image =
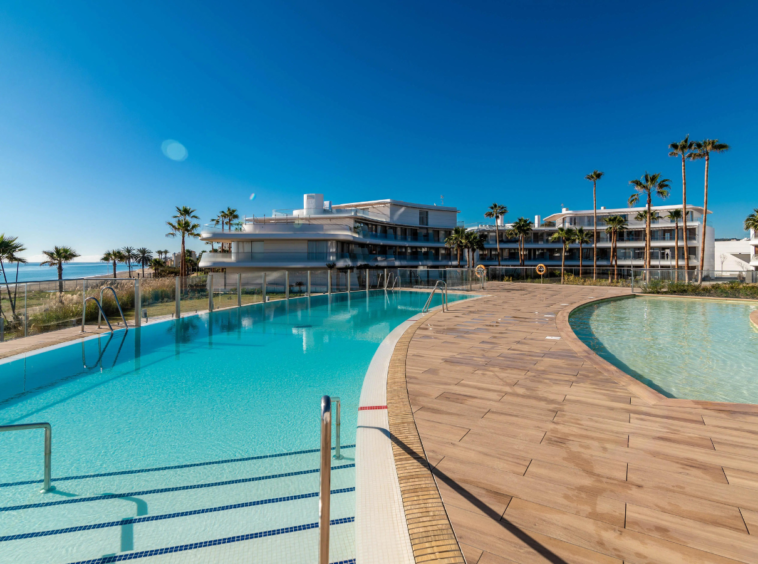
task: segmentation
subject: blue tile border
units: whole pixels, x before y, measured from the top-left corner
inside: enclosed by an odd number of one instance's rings
[[[116,521],[45,531],[18,534],[14,535],[0,536],[0,542],[11,541],[91,530],[163,520],[236,509],[266,505],[284,502],[319,497],[319,492],[310,493],[255,501],[204,509],[194,510],[160,515],[128,518]],[[331,490],[331,495],[354,492],[356,487]]]
[[[137,474],[181,469],[235,463],[308,454],[319,453],[321,449],[310,449],[306,450],[264,455],[260,455],[235,459],[228,459],[217,461],[204,462],[162,467],[143,469],[129,470],[95,474],[53,478],[52,482],[89,479],[103,477]],[[42,483],[44,480],[31,480],[24,481],[0,483],[0,488]],[[346,449],[355,448],[355,444],[341,446],[341,449]],[[331,450],[335,450],[334,446]]]
[[[70,564],[109,564],[123,561],[184,551],[213,546],[218,546],[243,541],[314,529],[318,528],[318,523],[310,523],[310,524],[295,526],[248,534],[229,537],[208,541],[204,541],[164,548],[134,552],[128,552],[116,555],[75,562]],[[352,523],[356,520],[353,516],[347,518],[331,520],[330,526]],[[355,564],[355,559],[350,559],[337,562],[332,564]]]
[[[0,512],[4,512],[61,505],[114,499],[164,493],[238,484],[290,477],[318,473],[319,469],[305,470],[272,475],[261,476],[209,483],[139,491],[123,493],[109,494],[78,498],[73,498],[43,503],[29,504],[13,506],[0,507]],[[340,466],[333,466],[331,470],[337,470],[356,467],[354,463]]]

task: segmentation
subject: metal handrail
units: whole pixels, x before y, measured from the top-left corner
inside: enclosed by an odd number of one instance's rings
[[[120,314],[125,327],[128,331],[128,326],[124,315],[118,298],[114,288],[111,286],[107,286],[102,288],[100,294],[100,304],[103,300],[103,292],[106,290],[111,290],[113,294]],[[100,328],[101,320],[101,315],[99,311],[98,316],[98,328]]]
[[[50,484],[51,480],[51,450],[52,432],[51,425],[46,422],[41,423],[35,423],[0,426],[0,432],[19,431],[37,429],[45,429],[44,464],[44,479],[43,488],[39,493],[46,493],[52,489]]]
[[[447,284],[441,280],[437,280],[422,310],[422,314],[428,312],[434,293],[436,292],[440,284],[444,284],[444,293],[441,289],[442,301],[442,311],[445,313],[447,305]]]
[[[394,275],[393,280],[393,284],[391,290],[393,290],[394,291],[399,277],[398,275]]]
[[[87,310],[86,309],[86,301],[93,300],[96,304],[100,312],[108,325],[111,332],[114,331],[106,315],[103,310],[99,301],[95,297],[91,296],[84,300],[83,310]],[[82,333],[84,330],[84,323],[82,326]],[[84,317],[84,311],[83,312],[83,319]]]
[[[341,459],[340,449],[341,443],[340,438],[341,416],[341,403],[339,397],[330,397],[332,404],[336,404],[335,431],[335,453],[334,457],[337,461]]]
[[[319,531],[320,535],[319,556],[319,564],[329,564],[330,516],[331,470],[331,398],[326,395],[321,398],[321,442],[320,477],[319,508]]]

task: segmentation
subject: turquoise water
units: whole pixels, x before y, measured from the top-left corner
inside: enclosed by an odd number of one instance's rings
[[[72,262],[64,265],[63,274],[63,279],[72,279],[85,278],[95,276],[112,276],[113,272],[112,263],[82,263]],[[43,281],[58,280],[57,267],[40,266],[39,264],[30,263],[19,265],[18,273],[18,282]],[[15,264],[10,267],[6,263],[6,274],[10,283],[16,282],[16,268]],[[121,264],[117,264],[117,272],[124,272],[128,270],[127,265]],[[141,269],[132,264],[133,277],[138,270],[141,274]]]
[[[308,524],[317,521],[318,461],[320,397],[326,393],[342,399],[342,445],[354,444],[358,402],[364,375],[379,344],[399,324],[421,311],[428,293],[375,291],[272,302],[144,326],[140,330],[121,331],[0,365],[0,421],[2,425],[44,421],[53,424],[53,493],[39,494],[43,463],[42,430],[0,434],[0,556],[0,562],[72,562],[125,552],[155,549]],[[332,519],[354,518],[354,451],[348,446],[335,464]],[[349,521],[334,528],[347,531],[334,542],[340,557],[350,557],[352,526]],[[137,517],[138,522],[119,525],[119,520]],[[169,515],[166,519],[150,521],[147,517]],[[257,556],[268,563],[265,551]],[[115,521],[119,526],[98,527]]]
[[[758,303],[669,298],[636,297],[632,299],[610,301],[582,307],[570,316],[571,327],[580,339],[602,358],[668,397],[702,400],[758,404],[758,332],[749,321],[750,312],[758,308]]]

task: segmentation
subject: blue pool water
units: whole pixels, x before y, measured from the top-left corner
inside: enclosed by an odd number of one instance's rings
[[[668,397],[702,400],[758,404],[758,331],[752,327],[749,318],[750,312],[758,308],[758,303],[729,301],[672,298],[637,297],[633,299],[616,300],[587,305],[573,312],[570,318],[571,327],[580,339],[602,358]]]
[[[169,547],[183,547],[185,559],[195,554],[194,543],[248,535],[247,543],[256,542],[258,532],[287,531],[269,535],[250,549],[259,562],[312,562],[318,530],[303,528],[317,522],[319,411],[321,395],[339,396],[342,401],[342,444],[354,444],[358,402],[363,378],[377,346],[399,324],[421,311],[428,293],[374,291],[273,302],[144,326],[140,330],[121,331],[0,365],[0,425],[45,421],[53,427],[53,493],[39,494],[43,466],[42,431],[0,433],[0,562],[73,562]],[[341,461],[334,460],[332,519],[337,519],[332,552],[337,560],[352,558],[352,519],[354,515],[354,450],[348,446]],[[288,557],[282,556],[278,538],[297,539],[286,544]]]

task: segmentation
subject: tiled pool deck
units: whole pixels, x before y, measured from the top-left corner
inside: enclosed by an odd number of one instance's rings
[[[489,283],[486,298],[452,304],[449,312],[428,316],[411,329],[405,357],[398,342],[388,383],[388,405],[391,431],[406,388],[423,448],[444,502],[445,516],[430,495],[425,504],[402,495],[410,525],[423,521],[425,505],[431,521],[443,524],[447,516],[468,564],[625,562],[630,563],[699,563],[758,562],[758,407],[667,399],[601,360],[575,337],[568,326],[568,312],[580,302],[629,294],[627,290],[573,286]],[[416,562],[457,562],[443,531],[439,536],[440,549],[415,539],[410,531]],[[392,434],[396,449],[411,453],[419,451],[406,419],[404,433]],[[398,467],[400,481],[415,463],[417,483],[424,483],[425,459],[407,456]]]

